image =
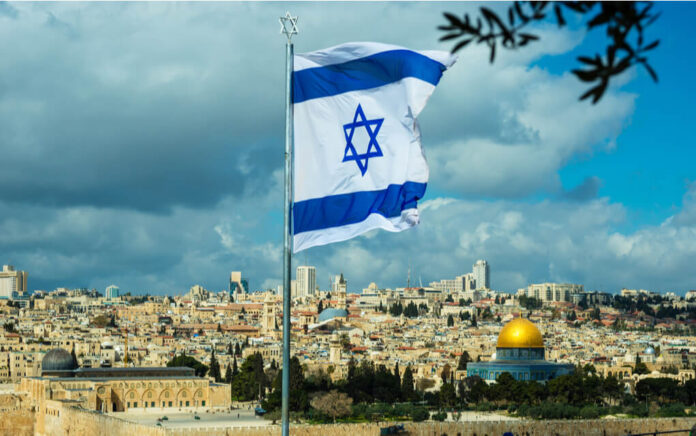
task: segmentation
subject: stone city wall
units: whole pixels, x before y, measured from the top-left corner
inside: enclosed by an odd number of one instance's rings
[[[33,412],[25,408],[26,409],[8,410],[4,410],[0,412],[0,436],[34,436],[34,430],[35,416]]]
[[[64,407],[60,412],[60,419],[56,420],[46,420],[45,429],[45,434],[36,436],[121,436],[165,436],[164,429],[154,426],[148,426],[129,422],[104,414],[95,411],[91,411],[70,407]]]
[[[623,436],[633,433],[641,433],[659,431],[689,429],[696,425],[696,418],[666,418],[660,419],[572,420],[540,421],[489,421],[450,423],[404,423],[409,436],[500,436],[509,431],[517,436],[558,436],[575,435],[598,436]],[[391,424],[384,423],[366,424],[307,425],[292,425],[290,433],[294,436],[376,436],[380,434],[380,429]],[[280,427],[276,426],[249,428],[238,427],[197,429],[165,429],[165,436],[281,436]]]
[[[73,407],[63,407],[58,416],[47,416],[43,432],[35,434],[34,413],[28,410],[14,410],[0,413],[0,436],[71,436],[75,435],[86,436],[233,436],[280,436],[280,425],[253,428],[245,427],[207,428],[169,428],[131,423],[112,416]],[[664,418],[660,419],[622,419],[534,421],[529,420],[509,421],[445,422],[405,423],[407,434],[413,436],[500,436],[509,431],[517,436],[554,436],[558,435],[621,436],[633,433],[689,429],[696,425],[696,418]],[[380,434],[380,429],[392,424],[388,423],[366,423],[360,424],[316,425],[291,425],[291,436],[376,436]]]

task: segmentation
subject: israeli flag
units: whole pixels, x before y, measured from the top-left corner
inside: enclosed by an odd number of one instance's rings
[[[323,50],[294,56],[293,99],[295,140],[293,233],[295,253],[311,247],[349,239],[376,228],[397,232],[415,226],[419,221],[417,201],[424,196],[429,173],[422,148],[416,119],[446,69],[453,65],[457,57],[442,51],[415,51],[396,46],[370,42],[344,44]]]

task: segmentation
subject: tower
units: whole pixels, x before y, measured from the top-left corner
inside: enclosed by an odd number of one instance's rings
[[[270,333],[276,329],[276,312],[275,301],[272,297],[271,293],[267,293],[267,295],[264,301],[263,306],[262,327],[263,331],[266,335]]]
[[[314,295],[316,287],[316,270],[314,266],[298,266],[296,270],[296,288],[298,297],[304,297]]]
[[[332,364],[336,364],[340,362],[341,358],[341,348],[339,338],[337,333],[333,333],[331,337],[330,344],[330,355],[329,359]]]
[[[476,289],[490,289],[490,269],[487,261],[483,260],[478,260],[473,266],[473,276],[475,283]]]

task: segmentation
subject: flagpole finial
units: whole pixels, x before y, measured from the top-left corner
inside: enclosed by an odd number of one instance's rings
[[[298,30],[297,25],[298,17],[296,16],[293,17],[288,10],[285,15],[279,18],[279,21],[281,25],[280,33],[285,34],[289,43],[291,43],[292,35],[298,34]]]

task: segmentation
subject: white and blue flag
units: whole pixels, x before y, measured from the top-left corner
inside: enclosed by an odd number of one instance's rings
[[[295,253],[314,246],[346,240],[376,228],[397,232],[410,228],[419,223],[417,201],[424,196],[429,172],[420,141],[420,134],[416,120],[445,70],[455,62],[456,57],[444,51],[415,51],[396,46],[369,42],[344,44],[323,50],[295,56],[293,78],[294,131],[295,135],[293,228]]]

